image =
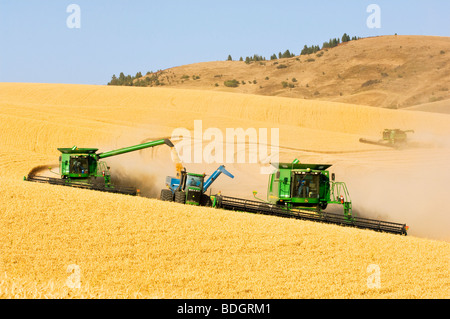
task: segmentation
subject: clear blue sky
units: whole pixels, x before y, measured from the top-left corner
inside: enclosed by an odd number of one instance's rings
[[[139,71],[144,73],[186,64],[208,61],[225,60],[230,53],[234,59],[257,54],[268,57],[274,53],[283,52],[288,49],[298,55],[305,44],[322,46],[323,42],[347,33],[351,36],[402,35],[421,35],[450,36],[450,1],[446,0],[285,0],[281,1],[267,0],[168,0],[162,1],[146,0],[1,0],[0,8],[0,82],[74,83],[83,84],[106,84],[114,73],[135,74]],[[381,10],[381,28],[369,29],[366,22],[370,14],[366,10],[370,4],[377,4]],[[68,28],[66,21],[71,14],[65,11],[70,4],[77,4],[80,8],[80,28]]]

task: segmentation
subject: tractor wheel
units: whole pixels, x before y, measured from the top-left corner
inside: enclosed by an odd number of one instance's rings
[[[185,204],[186,199],[186,195],[185,192],[181,191],[175,191],[175,201],[176,203]]]
[[[163,201],[167,201],[172,202],[173,200],[173,194],[171,190],[167,189],[162,189],[160,199]]]
[[[207,194],[203,194],[201,195],[200,206],[211,207],[212,207],[212,201],[210,197],[211,196],[205,195]]]

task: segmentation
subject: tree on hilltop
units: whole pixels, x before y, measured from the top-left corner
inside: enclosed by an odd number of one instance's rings
[[[350,36],[345,33],[344,34],[342,37],[342,43],[348,42],[352,40],[351,39]]]

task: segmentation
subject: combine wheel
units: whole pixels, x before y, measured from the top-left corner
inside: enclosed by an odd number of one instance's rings
[[[173,194],[171,190],[167,189],[162,189],[160,199],[163,201],[167,201],[172,202],[173,200]]]
[[[185,192],[181,191],[175,191],[175,201],[176,203],[185,204],[186,199],[186,195]]]

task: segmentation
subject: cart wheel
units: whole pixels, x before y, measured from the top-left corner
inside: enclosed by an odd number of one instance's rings
[[[162,189],[160,199],[163,201],[167,201],[172,202],[173,200],[173,194],[171,190],[167,189]]]

